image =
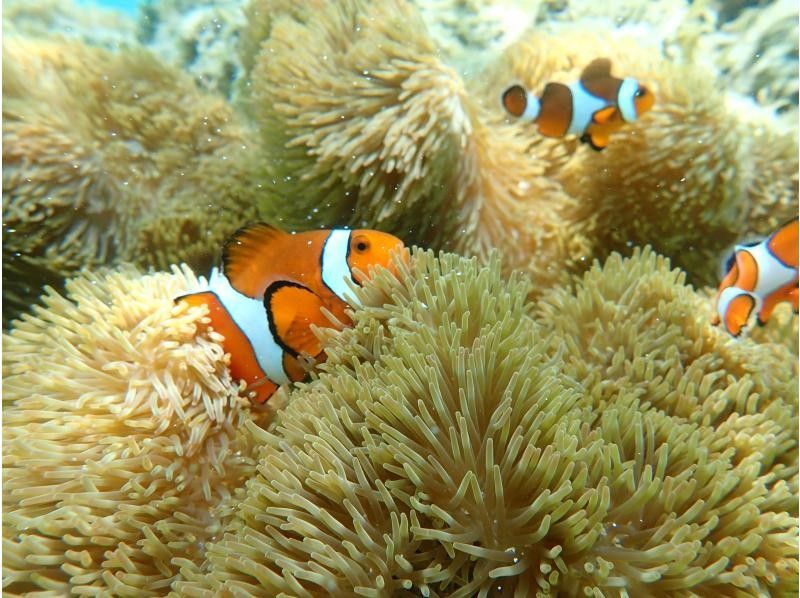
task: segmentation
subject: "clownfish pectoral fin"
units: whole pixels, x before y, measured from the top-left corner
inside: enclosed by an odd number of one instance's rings
[[[305,354],[315,358],[321,351],[321,344],[311,329],[312,324],[321,327],[330,327],[331,323],[322,312],[323,303],[319,296],[306,287],[290,281],[278,281],[269,286],[264,297],[264,303],[267,313],[270,329],[277,343],[288,353],[294,357]]]
[[[797,311],[798,305],[798,288],[795,281],[777,290],[764,298],[763,304],[757,315],[757,320],[758,324],[763,326],[768,322],[775,307],[780,303],[787,301],[792,304],[794,311]]]
[[[580,80],[584,82],[611,77],[611,61],[607,58],[599,58],[594,60],[585,67],[580,76]]]
[[[609,106],[597,111],[593,114],[592,119],[596,124],[603,125],[609,122],[614,115],[617,110],[616,106]]]
[[[754,298],[748,294],[744,293],[732,298],[727,307],[724,317],[724,324],[726,329],[732,336],[737,337],[740,335],[743,328],[746,324],[756,304]]]
[[[501,101],[506,111],[513,116],[521,119],[532,121],[536,121],[539,115],[540,107],[539,99],[532,95],[530,92],[520,85],[516,84],[506,89],[501,96]]]
[[[589,145],[596,151],[600,151],[604,149],[608,144],[608,136],[601,136],[594,134],[585,133],[581,136],[580,141]]]
[[[280,256],[277,242],[287,237],[287,233],[265,223],[257,223],[240,228],[227,239],[223,247],[222,260],[224,273],[234,288],[241,293],[252,298],[261,298],[257,290],[261,282],[260,269],[273,266]]]

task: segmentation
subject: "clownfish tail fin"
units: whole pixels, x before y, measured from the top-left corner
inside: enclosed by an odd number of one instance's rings
[[[514,117],[521,118],[525,120],[534,121],[538,118],[540,110],[540,100],[521,85],[515,84],[506,89],[501,96],[501,102],[506,111]]]

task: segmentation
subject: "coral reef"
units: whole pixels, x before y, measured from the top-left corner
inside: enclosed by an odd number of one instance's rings
[[[568,30],[577,26],[595,32],[614,32],[636,40],[645,47],[656,47],[666,57],[673,61],[681,60],[689,50],[696,46],[700,38],[715,32],[717,9],[705,0],[694,2],[690,0],[654,0],[647,2],[636,0],[623,0],[601,3],[590,0],[555,0],[545,2],[545,10],[535,27],[535,32],[557,35],[563,30]]]
[[[546,7],[548,2],[519,0],[411,0],[417,8],[438,48],[438,54],[457,69],[460,75],[467,79],[478,74],[495,55],[527,29],[532,27]]]
[[[174,307],[173,296],[199,285],[187,267],[173,272],[143,276],[131,268],[103,274],[87,274],[67,282],[65,297],[51,291],[42,299],[46,305],[23,317],[3,339],[3,589],[10,594],[45,591],[57,594],[163,596],[178,572],[171,558],[198,559],[217,528],[209,510],[254,473],[252,438],[244,432],[244,422],[251,420],[247,404],[229,375],[222,350],[213,334],[196,333],[205,310]]]
[[[89,9],[84,3],[79,4],[73,0],[8,0],[3,3],[2,15],[4,36],[22,36],[46,38],[56,36],[76,39],[89,45],[112,49],[136,46],[135,22],[122,13],[95,5]]]
[[[310,596],[355,591],[362,595],[410,594],[462,596],[503,592],[579,595],[666,595],[680,591],[697,594],[734,592],[788,594],[797,589],[796,378],[788,352],[772,361],[750,340],[739,349],[706,322],[695,295],[666,261],[646,249],[625,261],[614,255],[603,269],[595,266],[574,291],[553,291],[533,319],[525,299],[530,283],[516,275],[506,281],[495,258],[487,267],[453,255],[415,252],[412,271],[398,281],[383,274],[360,293],[367,308],[356,312],[354,329],[326,332],[328,359],[320,378],[294,392],[271,433],[249,426],[261,444],[258,472],[246,485],[246,496],[231,503],[226,533],[208,546],[204,565],[184,560],[175,590],[183,595],[210,596],[223,590],[237,594]],[[771,373],[756,372],[769,362]]]
[[[5,39],[3,58],[3,160],[4,288],[24,306],[40,294],[42,283],[55,283],[84,267],[129,261],[146,266],[164,267],[184,260],[198,268],[208,268],[226,235],[256,214],[253,204],[259,192],[249,136],[225,102],[198,93],[188,76],[168,67],[143,50],[129,50],[114,54],[76,42]],[[18,312],[11,306],[4,313],[4,320]]]
[[[237,39],[246,21],[241,2],[234,0],[207,0],[203,2],[174,0],[170,1],[146,2],[140,7],[139,30],[139,40],[169,64],[178,67],[192,75],[199,88],[228,97],[232,95],[234,84],[242,72],[242,67],[238,60],[236,50]]]
[[[754,6],[747,7],[728,21],[698,37],[689,58],[707,65],[715,72],[718,85],[731,91],[737,92],[777,111],[789,111],[787,123],[796,123],[798,102],[798,4],[790,0],[775,0]]]

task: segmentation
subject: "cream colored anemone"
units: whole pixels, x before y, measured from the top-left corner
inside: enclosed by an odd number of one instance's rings
[[[497,90],[517,81],[538,94],[549,81],[574,82],[588,63],[599,56],[611,58],[614,77],[633,77],[654,92],[656,101],[652,110],[614,134],[607,148],[598,153],[568,137],[557,142],[570,151],[564,155],[550,153],[549,144],[530,123],[513,121],[514,135],[528,139],[531,151],[549,161],[552,184],[558,183],[574,203],[565,210],[564,225],[588,245],[583,254],[603,259],[613,250],[624,251],[631,246],[649,244],[689,273],[691,283],[716,285],[720,263],[730,245],[744,238],[767,235],[797,212],[797,128],[751,104],[737,103],[704,67],[672,64],[664,60],[659,48],[646,45],[632,35],[616,35],[572,25],[555,34],[532,31],[508,48],[482,81],[479,95],[487,106],[497,103]]]
[[[265,171],[272,177],[260,207],[271,218],[292,228],[327,227],[344,224],[392,231],[406,241],[487,258],[491,248],[502,248],[506,270],[517,268],[535,272],[541,286],[565,278],[564,263],[583,258],[588,244],[568,221],[577,206],[548,175],[552,164],[529,152],[526,140],[505,126],[494,124],[490,109],[475,102],[458,73],[443,62],[417,10],[405,0],[388,0],[375,3],[353,0],[327,5],[311,14],[298,7],[287,8],[283,2],[254,2],[248,12],[253,16],[245,33],[243,64],[254,64],[250,72],[248,108],[264,133]],[[550,152],[559,155],[559,149],[551,143]]]
[[[356,312],[354,329],[326,332],[328,358],[319,379],[296,390],[270,433],[250,427],[262,445],[257,474],[246,484],[246,498],[229,502],[231,517],[226,533],[208,545],[205,564],[183,563],[176,592],[189,595],[235,594],[312,596],[322,594],[466,596],[500,593],[619,596],[722,593],[790,593],[797,586],[797,484],[786,482],[796,470],[796,437],[778,428],[796,421],[796,404],[763,389],[757,394],[750,371],[760,362],[748,352],[729,353],[725,343],[710,344],[705,366],[724,363],[733,392],[708,393],[721,375],[684,386],[672,400],[645,395],[643,388],[668,386],[683,375],[682,353],[700,344],[691,315],[658,324],[658,314],[678,313],[692,293],[649,252],[623,264],[657,282],[655,291],[640,300],[654,330],[628,329],[630,350],[655,352],[658,369],[634,362],[626,380],[621,373],[602,405],[593,398],[604,393],[602,380],[576,378],[576,369],[605,357],[599,338],[584,356],[568,331],[558,334],[534,322],[525,301],[530,283],[517,277],[505,280],[495,259],[486,267],[453,255],[415,252],[412,269],[398,281],[381,274],[361,294],[367,308]],[[607,312],[637,299],[636,289],[618,295],[621,259],[591,273],[602,281],[573,296],[564,290],[558,324],[593,309],[600,327]],[[678,413],[683,404],[700,404],[707,417]],[[685,324],[687,340],[675,347],[675,330]],[[608,355],[618,368],[625,356]]]
[[[3,166],[4,280],[23,306],[41,293],[42,282],[57,283],[82,268],[128,261],[164,268],[183,260],[201,269],[210,266],[226,236],[257,214],[251,200],[259,193],[252,171],[253,151],[246,133],[224,101],[198,93],[189,77],[161,64],[155,57],[142,50],[125,50],[115,54],[75,42],[35,40],[12,37],[4,39],[3,116]]]
[[[186,267],[167,273],[143,275],[132,269],[82,276],[67,282],[65,296],[49,291],[32,314],[24,316],[3,339],[3,585],[8,593],[47,591],[58,594],[165,595],[178,572],[172,558],[201,559],[204,543],[218,531],[211,509],[253,473],[252,440],[242,429],[250,414],[236,384],[231,380],[217,335],[199,332],[206,311],[173,306],[173,297],[199,285],[193,274]]]

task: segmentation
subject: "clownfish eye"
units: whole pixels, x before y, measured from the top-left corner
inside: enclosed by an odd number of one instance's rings
[[[362,253],[366,252],[370,246],[368,240],[362,237],[356,239],[355,242],[354,247],[357,252]]]
[[[640,86],[634,94],[636,98],[640,98],[644,97],[647,93],[647,89],[645,87],[641,86]]]

